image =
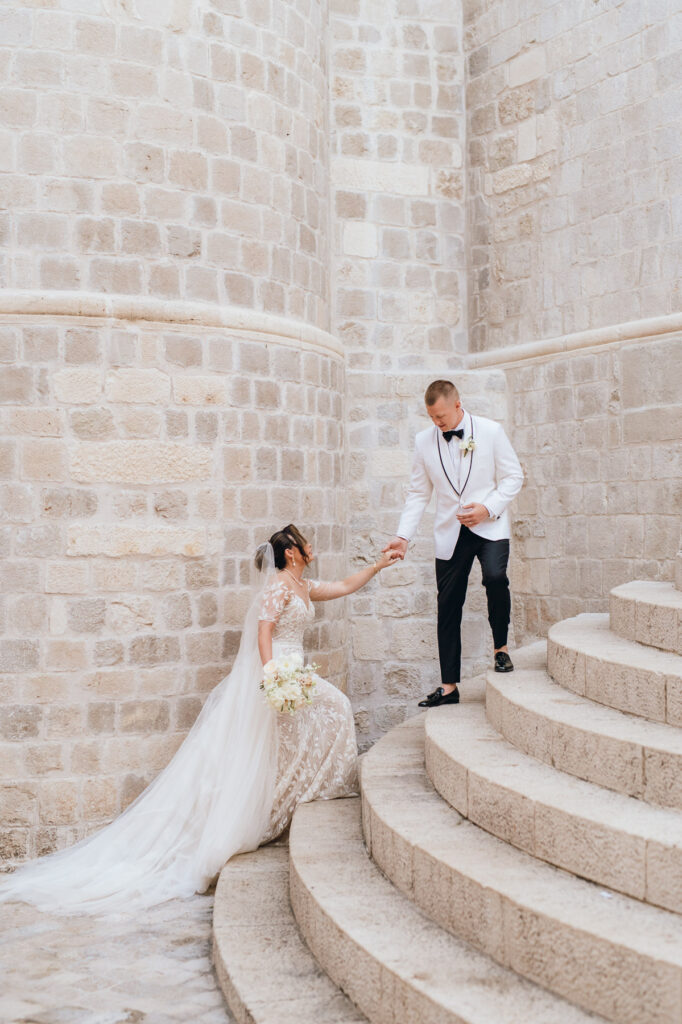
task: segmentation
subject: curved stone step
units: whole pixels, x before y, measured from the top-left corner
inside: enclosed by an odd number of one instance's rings
[[[643,644],[682,655],[682,594],[672,582],[634,581],[614,588],[610,594],[610,615],[611,629],[620,636],[631,639]]]
[[[487,674],[486,713],[490,724],[516,748],[566,773],[652,804],[682,809],[682,731],[673,726],[646,721],[595,703],[570,692],[553,682],[545,670],[537,668],[517,671],[508,675]]]
[[[425,757],[427,774],[439,794],[465,818],[506,842],[542,860],[587,879],[656,906],[682,913],[682,816],[679,812],[650,805],[563,773],[515,749],[488,724],[482,707],[463,705],[429,710],[425,722]]]
[[[563,687],[599,703],[653,721],[682,726],[682,656],[655,649],[617,635],[609,629],[609,615],[586,613],[555,624],[549,630],[547,645],[547,667],[552,678]]]
[[[621,1024],[672,1024],[682,1019],[682,929],[677,915],[647,905],[556,869],[510,846],[463,819],[444,802],[430,784],[423,763],[423,734],[420,720],[414,720],[384,736],[365,756],[362,775],[363,818],[372,856],[389,878],[437,923],[520,974],[580,1006]]]
[[[299,805],[295,814],[290,837],[292,904],[303,935],[328,975],[346,992],[374,1024],[586,1024],[600,1020],[523,979],[442,930],[397,891],[368,858],[362,839],[358,798]]]
[[[276,844],[231,859],[222,870],[216,890],[213,919],[213,957],[218,979],[229,1006],[239,1024],[366,1024],[366,1019],[322,971],[301,936],[289,903],[288,852],[286,845]]]

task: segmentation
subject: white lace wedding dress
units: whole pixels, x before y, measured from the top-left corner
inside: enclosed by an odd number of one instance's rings
[[[278,769],[271,818],[263,841],[268,842],[283,832],[290,822],[297,803],[352,795],[357,792],[357,749],[354,723],[350,702],[335,686],[318,676],[313,703],[292,714],[277,715],[278,741]],[[308,580],[309,602],[291,592],[282,579],[275,579],[265,591],[260,619],[276,622],[273,634],[273,657],[289,653],[303,653],[303,632],[315,617],[314,601],[323,599],[326,584]]]
[[[298,803],[351,795],[357,791],[355,728],[349,701],[337,688],[319,677],[312,703],[292,715],[276,713],[267,705],[259,686],[263,671],[257,644],[258,620],[274,621],[273,655],[303,650],[303,632],[315,617],[313,600],[324,597],[324,584],[310,582],[308,602],[288,591],[280,576],[271,574],[247,613],[238,654],[230,674],[210,693],[198,718],[169,764],[121,815],[104,828],[70,847],[24,865],[0,881],[0,900],[23,900],[55,913],[126,913],[176,897],[188,897],[206,890],[229,858],[273,839],[286,829]]]

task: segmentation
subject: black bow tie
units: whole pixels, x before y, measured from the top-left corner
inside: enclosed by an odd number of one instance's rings
[[[443,431],[443,436],[446,442],[449,443],[454,435],[461,440],[464,434],[464,428]]]

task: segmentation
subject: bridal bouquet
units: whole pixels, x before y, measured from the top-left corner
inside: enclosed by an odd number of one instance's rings
[[[275,711],[292,713],[311,702],[316,683],[315,670],[319,667],[313,663],[304,667],[302,655],[295,654],[283,655],[267,662],[264,666],[264,676],[260,684],[268,703]]]

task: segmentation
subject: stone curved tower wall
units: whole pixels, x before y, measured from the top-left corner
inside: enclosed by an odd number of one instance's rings
[[[79,5],[56,4],[47,9],[10,4],[3,7],[2,42],[6,71],[3,92],[3,205],[8,211],[4,287],[90,291],[233,304],[300,319],[327,329],[328,164],[326,140],[326,6],[321,0],[218,3],[188,0],[156,5],[137,0],[97,0]]]
[[[682,156],[680,122],[681,17],[665,4],[610,3],[508,4],[501,0],[463,3],[469,79],[467,91],[468,199],[472,271],[469,276],[470,366],[505,367],[511,403],[509,427],[527,472],[527,483],[515,505],[513,574],[517,637],[542,635],[553,622],[585,611],[606,611],[610,588],[632,579],[670,579],[673,575],[682,503],[682,323],[679,286],[682,245]]]
[[[5,5],[0,20],[3,227],[5,238],[0,305],[0,609],[0,805],[2,854],[29,857],[63,845],[117,814],[167,762],[195,718],[209,689],[230,670],[249,593],[251,552],[275,529],[293,520],[313,539],[323,577],[343,570],[345,545],[342,464],[344,371],[341,346],[328,334],[326,255],[328,219],[325,9],[319,3],[86,3],[41,8]],[[308,639],[328,677],[345,686],[345,618],[341,607],[326,607]]]

